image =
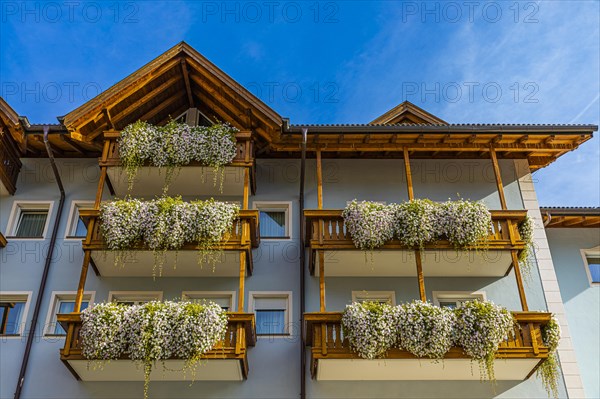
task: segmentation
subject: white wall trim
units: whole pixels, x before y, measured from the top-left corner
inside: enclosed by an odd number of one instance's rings
[[[122,299],[118,297],[124,297],[129,298],[133,301],[138,301],[147,299],[151,298],[152,300],[156,300],[161,301],[163,297],[163,291],[109,291],[108,302],[113,302],[114,298]]]
[[[292,291],[249,291],[248,294],[249,301],[248,308],[248,313],[254,313],[254,298],[286,298],[287,300],[286,326],[287,334],[285,335],[262,335],[258,336],[259,339],[264,338],[272,339],[275,338],[289,338],[293,333],[292,323],[294,319],[293,318],[293,310]]]
[[[395,291],[377,291],[373,290],[369,291],[363,290],[358,291],[352,291],[352,302],[357,302],[357,298],[364,299],[372,299],[389,298],[393,307],[396,305],[396,295]]]
[[[600,257],[600,246],[588,249],[581,249],[580,251],[583,261],[585,269],[586,274],[590,285],[592,287],[600,286],[600,282],[593,282],[587,258],[591,256]]]
[[[25,299],[25,305],[23,309],[23,313],[21,318],[21,322],[19,327],[18,334],[14,336],[5,336],[7,335],[0,336],[0,339],[8,339],[21,338],[23,334],[25,327],[27,323],[27,318],[30,305],[32,297],[32,291],[0,291],[0,300],[5,301],[10,301],[11,298],[18,298],[19,301]]]
[[[194,299],[194,297],[198,297],[210,299],[211,298],[217,298],[230,297],[230,311],[236,311],[237,309],[236,295],[236,291],[182,291],[182,300]]]
[[[432,291],[433,302],[435,306],[440,306],[440,299],[455,299],[470,298],[477,299],[479,298],[484,301],[487,299],[485,291]]]
[[[73,200],[70,207],[69,214],[67,221],[67,224],[65,230],[64,239],[68,241],[82,241],[82,238],[77,237],[73,237],[71,234],[73,226],[74,220],[79,215],[75,216],[77,208],[86,204],[90,204],[92,208],[95,202],[92,200]]]
[[[586,398],[573,344],[567,320],[565,307],[561,296],[558,282],[538,202],[532,178],[527,161],[515,160],[515,165],[518,175],[518,182],[524,207],[534,222],[534,229],[533,233],[536,251],[534,253],[548,310],[556,315],[562,331],[562,337],[557,351],[560,359],[561,369],[566,390],[569,398]]]
[[[54,203],[52,200],[44,201],[15,200],[13,203],[6,231],[7,238],[10,238],[12,242],[16,240],[23,241],[42,241],[46,239],[47,234],[52,214]],[[42,236],[41,238],[35,238],[15,237],[21,212],[21,210],[28,210],[31,209],[47,209],[48,213],[45,224]],[[56,223],[60,221],[55,221]]]
[[[293,239],[293,201],[254,201],[252,205],[252,209],[263,210],[286,210],[286,222],[287,238],[267,237],[261,237],[261,240],[292,241]]]
[[[77,294],[77,291],[53,291],[51,294],[49,306],[46,319],[43,330],[45,335],[54,336],[53,331],[49,330],[51,325],[55,319],[54,309],[55,309],[58,300],[75,298]],[[83,296],[84,300],[88,299],[89,307],[94,303],[95,295],[95,291],[84,291]]]

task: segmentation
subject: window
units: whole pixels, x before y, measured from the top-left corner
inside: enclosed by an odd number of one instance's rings
[[[221,307],[224,311],[234,311],[235,301],[235,291],[186,291],[182,293],[182,299],[188,301],[201,303],[205,301],[210,301],[214,302]]]
[[[586,250],[581,250],[582,254],[586,268],[586,272],[591,285],[600,285],[600,246],[594,248]]]
[[[433,291],[434,304],[437,306],[451,308],[451,309],[460,308],[464,302],[471,301],[477,299],[482,301],[486,299],[484,292],[470,292],[448,291]]]
[[[395,297],[395,291],[352,291],[352,302],[371,302],[386,303],[395,306],[396,302]]]
[[[11,213],[11,217],[9,221],[8,235],[12,237],[31,239],[43,239],[47,230],[49,219],[48,217],[51,212],[52,206],[52,202],[15,202]]]
[[[87,228],[83,221],[79,216],[79,210],[82,208],[91,208],[94,206],[94,202],[73,201],[71,205],[70,215],[69,217],[66,235],[66,238],[85,238],[87,234]]]
[[[250,305],[250,312],[255,312],[256,322],[256,329],[257,335],[268,336],[285,336],[290,334],[291,308],[291,292],[251,292],[249,293]]]
[[[253,205],[255,209],[259,209],[259,225],[261,238],[282,239],[291,239],[291,202],[255,202]]]
[[[26,315],[28,308],[28,302],[30,293],[2,293],[0,296],[0,336],[17,336],[21,335],[25,327]]]
[[[114,302],[129,305],[138,305],[153,301],[162,300],[163,295],[161,291],[112,291],[109,293],[108,302]]]
[[[62,314],[71,313],[74,311],[75,305],[76,292],[53,292],[52,299],[46,323],[45,331],[45,335],[66,335],[65,331],[60,324],[57,323],[57,314]],[[93,303],[94,294],[89,292],[85,292],[83,298],[81,309],[82,310],[86,309],[90,303]]]

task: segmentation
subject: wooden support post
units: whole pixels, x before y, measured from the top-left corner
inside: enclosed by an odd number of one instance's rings
[[[414,250],[415,257],[419,290],[419,293],[421,301],[426,302],[427,301],[424,281],[424,277],[422,267],[421,250]],[[407,188],[409,200],[414,200],[414,193],[412,181],[412,175],[410,166],[410,162],[408,148],[404,146],[403,152],[404,156],[405,172],[406,176]]]
[[[316,154],[316,158],[317,180],[317,191],[318,209],[323,209],[323,197],[322,176],[322,172],[321,151],[317,149]]]
[[[245,294],[244,296],[245,284],[246,258],[246,251],[240,251],[240,257],[239,280],[239,285],[238,308],[238,312],[244,312],[244,302]]]
[[[249,167],[245,167],[244,170],[244,178],[243,199],[243,204],[242,209],[246,210],[247,208],[248,210],[249,202]]]
[[[490,154],[493,166],[497,187],[498,192],[502,209],[504,210],[508,209],[505,197],[500,170],[495,150],[492,146],[490,149]]]
[[[520,270],[517,252],[516,250],[512,250],[511,253],[513,266],[515,274],[520,300],[522,307],[522,311],[529,311],[528,306],[526,298],[525,293],[523,282]]]
[[[319,279],[320,301],[320,312],[326,312],[325,289],[325,281],[324,252],[319,250]]]
[[[100,204],[102,200],[103,192],[104,187],[107,175],[107,167],[101,167],[101,172],[98,184],[98,187],[94,205],[94,209],[98,209],[100,208]]]
[[[408,148],[404,146],[403,150],[404,158],[405,171],[407,187],[409,201],[414,199],[414,194],[413,187],[411,170],[410,163]]]
[[[91,258],[91,251],[84,251],[84,258],[81,271],[79,283],[76,296],[74,308],[73,313],[79,313],[81,309],[81,304],[82,304],[87,274],[88,269]]]
[[[417,270],[417,275],[419,288],[419,292],[421,301],[425,302],[427,301],[425,289],[423,272],[422,267],[421,251],[416,249],[415,253],[415,257]]]

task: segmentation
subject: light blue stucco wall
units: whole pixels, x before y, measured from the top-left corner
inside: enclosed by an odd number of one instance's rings
[[[600,398],[600,285],[591,285],[587,275],[581,250],[595,248],[600,245],[600,228],[549,228],[546,232],[562,298],[564,303],[570,332],[587,398]]]
[[[260,247],[254,251],[254,274],[246,280],[246,310],[249,291],[292,291],[293,337],[275,339],[261,338],[249,352],[250,377],[244,382],[196,382],[191,386],[186,382],[152,382],[149,397],[274,398],[298,398],[300,391],[300,358],[302,351],[298,334],[300,323],[299,207],[300,160],[259,160],[257,168],[257,192],[252,201],[292,201],[292,240],[263,240]],[[488,383],[470,382],[320,382],[311,380],[307,372],[307,393],[309,398],[450,397],[542,397],[546,395],[537,379],[533,378],[523,382],[499,382],[495,390]],[[407,200],[403,160],[333,160],[323,159],[324,207],[341,209],[352,199],[396,202]],[[143,383],[77,382],[60,361],[58,352],[65,340],[35,338],[22,398],[99,398],[114,397],[132,398],[141,396]],[[60,222],[57,248],[39,318],[42,325],[46,319],[53,291],[76,291],[83,256],[79,242],[63,240],[72,200],[93,200],[97,189],[98,169],[96,160],[58,160],[67,195],[63,216]],[[441,201],[459,197],[484,201],[492,210],[500,208],[490,161],[433,161],[415,160],[410,163],[413,170],[415,195]],[[179,297],[182,291],[216,291],[237,290],[238,278],[100,278],[89,272],[85,290],[95,292],[95,302],[107,300],[109,291],[128,290],[163,291],[165,300]],[[0,291],[37,291],[44,261],[42,254],[47,241],[30,242],[11,240],[6,248],[0,250]],[[328,310],[341,310],[351,301],[351,290],[395,290],[398,303],[418,298],[417,278],[326,278]],[[54,213],[58,204],[58,192],[47,160],[24,159],[16,196],[2,198],[0,205],[0,229],[5,232],[13,200],[54,200]],[[513,272],[502,278],[425,278],[428,299],[434,290],[484,290],[488,298],[510,309],[520,310]],[[9,338],[0,341],[0,398],[12,397],[25,340]],[[511,209],[523,209],[512,161],[502,160],[501,165],[508,204]],[[315,161],[307,160],[306,209],[317,208]],[[537,273],[533,274],[526,287],[530,308],[544,310],[545,305]],[[318,279],[309,275],[306,264],[306,311],[318,311]],[[34,311],[31,304],[28,316]]]

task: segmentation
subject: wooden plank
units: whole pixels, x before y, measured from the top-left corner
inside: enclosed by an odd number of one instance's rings
[[[318,251],[319,261],[319,280],[320,302],[320,311],[325,313],[326,309],[325,286],[325,269],[324,264],[325,260],[324,251]]]
[[[84,258],[81,271],[80,278],[77,291],[74,308],[73,313],[79,313],[81,309],[81,306],[83,298],[88,269],[91,257],[91,251],[84,251]]]
[[[512,250],[511,252],[513,268],[514,268],[517,285],[520,300],[523,311],[529,311],[525,293],[524,286],[520,270],[517,252],[516,250]]]
[[[100,209],[100,204],[102,200],[104,186],[107,175],[107,167],[101,167],[101,172],[99,180],[98,185],[95,201],[94,205],[94,209]]]
[[[419,292],[421,301],[425,302],[427,301],[425,288],[423,272],[422,267],[421,251],[417,250],[415,252],[415,256],[417,272],[417,276],[419,288]]]
[[[242,210],[247,210],[249,205],[249,183],[250,185],[249,178],[249,167],[245,167],[244,170],[244,177],[243,198]]]
[[[410,164],[408,147],[404,147],[403,149],[404,159],[405,170],[407,189],[409,201],[414,199],[413,185],[412,180],[412,176]]]
[[[238,312],[244,312],[245,288],[245,282],[246,260],[246,251],[240,251],[240,259],[239,278],[239,282],[238,305]]]
[[[185,58],[181,57],[181,67],[185,85],[186,89],[187,99],[188,97],[189,108],[194,108],[194,104],[192,92],[189,77],[187,66]]]
[[[317,180],[317,191],[318,209],[323,209],[323,191],[322,172],[321,151],[317,149],[316,154],[316,158]]]
[[[504,192],[501,175],[496,154],[495,150],[492,146],[490,149],[490,154],[493,166],[497,188],[500,199],[501,206],[503,210],[507,210],[507,205]]]

